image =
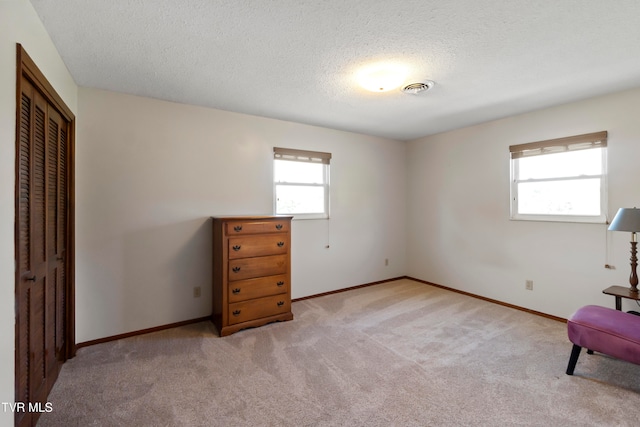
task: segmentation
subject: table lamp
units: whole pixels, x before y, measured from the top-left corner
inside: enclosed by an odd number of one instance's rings
[[[636,270],[638,258],[637,257],[637,239],[636,232],[640,231],[640,209],[632,208],[620,208],[608,228],[608,230],[615,231],[624,231],[631,232],[631,265],[631,272],[629,280],[632,292],[638,292],[638,278]]]

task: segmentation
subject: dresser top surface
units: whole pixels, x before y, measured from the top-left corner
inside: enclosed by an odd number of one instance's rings
[[[213,220],[220,221],[247,220],[254,220],[281,219],[292,219],[294,216],[282,215],[231,215],[229,216],[215,216],[211,217]]]

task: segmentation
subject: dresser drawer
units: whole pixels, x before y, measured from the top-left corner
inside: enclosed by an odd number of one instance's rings
[[[230,303],[279,294],[288,293],[289,289],[289,282],[286,274],[281,275],[270,276],[231,282],[228,291],[228,299]]]
[[[229,260],[228,265],[228,281],[234,281],[257,277],[284,274],[288,272],[288,255],[274,255],[251,258],[244,258]]]
[[[228,304],[228,311],[229,324],[234,324],[284,313],[290,312],[291,308],[291,303],[287,295],[278,295],[274,296],[266,297],[241,302]]]
[[[256,220],[254,221],[230,221],[225,224],[225,232],[228,236],[235,235],[239,235],[258,234],[267,233],[288,232],[290,227],[290,223],[288,220],[278,221],[264,221]]]
[[[228,259],[234,259],[269,255],[286,254],[288,250],[287,234],[270,234],[268,235],[247,236],[232,238],[228,238]]]

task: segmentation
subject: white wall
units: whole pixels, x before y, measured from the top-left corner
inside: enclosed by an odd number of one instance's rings
[[[16,43],[21,43],[25,49],[72,111],[77,112],[77,88],[30,3],[26,0],[1,0],[0,5],[0,237],[0,335],[0,402],[14,402],[14,349],[15,345],[14,278],[15,150],[16,60]],[[13,415],[0,410],[0,425],[13,425]]]
[[[292,233],[292,297],[296,298],[403,275],[405,271],[405,198],[404,143],[310,126],[80,87],[77,124],[76,231],[77,247],[76,306],[77,341],[80,342],[211,315],[211,215],[272,214],[272,159],[274,146],[331,152],[331,220],[294,221]],[[193,286],[202,286],[202,298],[193,298]],[[390,258],[390,266],[384,267],[384,258]]]
[[[408,202],[407,245],[407,275],[564,318],[582,305],[596,304],[614,307],[614,299],[600,292],[614,283],[628,286],[630,237],[627,233],[607,232],[605,224],[581,224],[509,221],[509,145],[605,130],[609,132],[608,166],[609,170],[609,214],[611,219],[619,207],[640,206],[640,169],[637,161],[640,156],[640,122],[637,117],[640,90],[633,90],[560,106],[423,138],[407,144],[407,198]],[[526,279],[534,280],[534,291],[525,290]],[[633,309],[630,301],[624,301],[622,309]],[[604,269],[605,262],[614,265],[616,270]]]

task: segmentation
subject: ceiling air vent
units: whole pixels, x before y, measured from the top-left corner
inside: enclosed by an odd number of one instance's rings
[[[402,88],[402,91],[406,93],[413,94],[418,94],[426,91],[430,89],[434,84],[434,82],[430,81],[424,81],[426,82],[412,83]]]

